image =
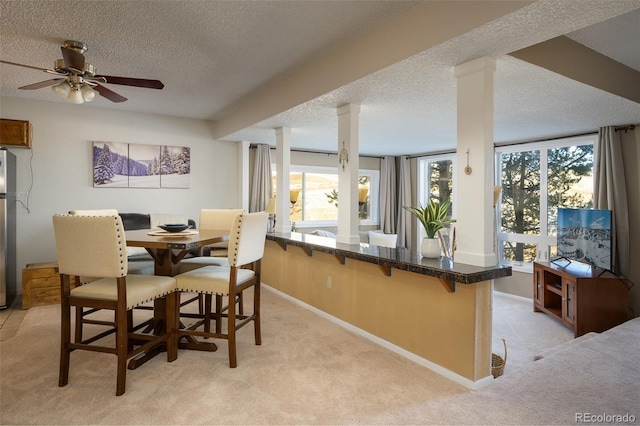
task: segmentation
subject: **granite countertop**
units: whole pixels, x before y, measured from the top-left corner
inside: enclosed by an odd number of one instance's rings
[[[287,245],[301,247],[311,256],[313,251],[317,251],[334,255],[344,263],[347,258],[379,265],[391,277],[392,268],[435,277],[452,283],[453,291],[455,291],[455,283],[464,284],[469,284],[512,275],[512,268],[508,266],[498,265],[487,267],[476,266],[453,262],[447,258],[433,259],[423,258],[420,254],[403,248],[389,248],[365,244],[348,244],[338,243],[335,239],[293,232],[291,233],[267,233],[267,239],[276,242],[285,250]]]

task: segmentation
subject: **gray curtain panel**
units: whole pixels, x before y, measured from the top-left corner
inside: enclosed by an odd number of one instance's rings
[[[270,149],[269,145],[263,144],[258,144],[256,150],[252,183],[249,206],[249,212],[256,212],[265,211],[267,204],[273,193],[271,164],[270,153]]]
[[[612,255],[613,271],[620,275],[628,276],[629,268],[629,217],[627,191],[625,179],[625,174],[620,135],[616,132],[614,127],[600,127],[598,134],[598,140],[595,153],[594,178],[594,208],[613,210],[612,237]]]
[[[398,236],[397,247],[405,247],[411,249],[412,238],[411,213],[403,207],[411,205],[411,186],[410,161],[407,156],[401,156],[397,158],[397,183],[398,187],[397,198],[397,232]]]
[[[379,209],[381,229],[385,233],[396,233],[396,220],[397,204],[396,181],[396,168],[395,157],[389,156],[384,156],[381,161],[380,182],[380,192]]]

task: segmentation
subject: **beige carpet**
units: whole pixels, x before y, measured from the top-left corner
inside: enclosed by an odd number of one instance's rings
[[[222,341],[217,353],[207,353],[181,350],[177,361],[168,364],[162,355],[127,375],[127,390],[123,396],[115,397],[115,356],[79,351],[72,353],[69,385],[57,388],[59,345],[59,306],[31,308],[16,337],[0,343],[0,423],[5,424],[417,424],[566,424],[573,422],[575,394],[571,380],[562,386],[541,383],[533,368],[551,358],[532,363],[532,354],[520,349],[516,319],[517,304],[525,318],[531,309],[527,302],[496,296],[494,304],[495,328],[505,320],[511,323],[502,333],[510,345],[510,356],[504,376],[482,390],[473,392],[344,329],[268,291],[263,291],[263,346],[254,346],[252,328],[240,330],[238,346],[238,369],[228,369],[226,346]],[[531,330],[532,322],[523,331],[544,341],[540,330]],[[553,327],[556,323],[536,313],[535,318]],[[562,366],[568,379],[576,373]],[[552,343],[541,349],[550,349],[560,338],[554,336]],[[592,411],[607,403],[600,398],[601,403],[593,405]],[[629,401],[618,399],[623,408]],[[501,308],[509,315],[501,319]]]

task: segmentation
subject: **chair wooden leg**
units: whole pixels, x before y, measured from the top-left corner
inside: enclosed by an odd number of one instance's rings
[[[116,313],[116,345],[117,367],[117,380],[116,395],[118,396],[124,394],[126,385],[127,353],[128,344],[127,313],[126,308],[121,309],[120,305]],[[124,306],[124,300],[122,304]]]
[[[133,332],[133,310],[128,310],[127,313],[127,328],[128,332]],[[127,339],[127,352],[131,352],[134,348],[134,344],[132,340]]]
[[[204,297],[203,299],[204,294],[203,293],[199,293],[198,296],[198,302],[199,314],[203,315],[204,313]]]
[[[236,345],[236,329],[235,325],[236,317],[236,304],[230,302],[228,303],[227,318],[227,330],[228,344],[229,360],[230,368],[237,368]],[[229,300],[235,300],[235,295],[229,295]]]
[[[205,302],[204,313],[204,331],[208,333],[209,333],[211,329],[211,325],[212,315],[211,317],[212,295],[210,294],[205,294],[204,297]]]
[[[69,347],[71,336],[71,309],[67,298],[63,292],[61,303],[61,336],[60,357],[59,380],[58,386],[62,387],[68,384],[70,356],[70,351]]]
[[[166,308],[165,315],[166,319],[167,347],[167,362],[172,362],[176,360],[178,355],[177,335],[176,334],[176,322],[179,322],[179,311],[180,307],[179,298],[179,292],[174,292],[166,296]],[[178,317],[178,321],[176,321],[176,317]]]
[[[261,345],[261,336],[260,313],[260,282],[258,281],[254,287],[254,314],[255,316],[254,321],[255,345]]]
[[[83,328],[83,324],[84,308],[80,306],[76,306],[75,309],[75,341],[76,343],[80,343],[82,342]]]
[[[222,329],[222,316],[223,296],[218,294],[216,294],[216,309],[215,313],[216,329],[216,333],[220,334]]]
[[[244,315],[244,308],[243,297],[243,293],[241,292],[238,296],[237,300],[238,306],[238,312],[240,316]]]

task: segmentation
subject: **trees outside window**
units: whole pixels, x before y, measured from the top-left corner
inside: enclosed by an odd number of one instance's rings
[[[447,201],[451,202],[449,209],[449,218],[453,217],[455,208],[453,199],[454,191],[455,163],[455,153],[447,154],[423,157],[418,160],[419,179],[418,186],[418,202],[423,206],[428,204],[430,200],[437,201],[442,204]],[[418,242],[427,235],[419,225],[418,230]]]
[[[515,265],[529,266],[537,259],[547,260],[555,254],[555,240],[557,225],[557,211],[558,207],[589,208],[593,206],[593,161],[595,136],[586,136],[497,148],[496,153],[497,174],[502,190],[499,206],[498,246],[500,260]]]

